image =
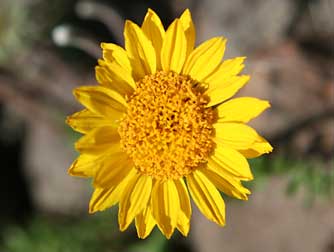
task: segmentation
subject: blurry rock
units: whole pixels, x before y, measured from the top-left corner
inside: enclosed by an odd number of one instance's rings
[[[49,113],[49,116],[43,119],[30,120],[27,139],[25,148],[26,150],[25,156],[26,172],[30,180],[33,197],[37,210],[47,212],[74,215],[87,212],[91,188],[89,182],[81,179],[71,177],[67,174],[67,170],[78,154],[74,153],[73,144],[73,140],[74,134],[64,122],[65,116],[80,107],[75,101],[72,95],[72,88],[77,84],[89,85],[95,83],[91,76],[94,72],[86,74],[79,74],[71,68],[66,68],[66,64],[60,60],[51,53],[47,53],[48,57],[35,57],[34,60],[39,62],[41,67],[40,71],[30,78],[37,83],[42,83],[50,93],[50,97],[39,101],[45,103],[44,111]]]
[[[319,138],[319,135],[314,134],[314,127],[308,127],[308,128],[296,133],[293,140],[293,144],[295,149],[295,153],[298,153],[302,155],[307,155],[310,150],[311,147],[316,139],[317,138]]]
[[[334,10],[334,5],[333,1],[327,0],[318,0],[316,1],[310,0],[308,1],[299,1],[304,3],[300,4],[299,10],[295,16],[294,21],[289,29],[289,36],[294,38],[305,48],[311,52],[313,52],[315,57],[321,55],[327,57],[334,57],[334,20],[332,14]],[[334,65],[333,63],[332,68],[333,70]]]
[[[295,27],[293,27],[293,31],[297,36],[301,36],[310,37],[315,34],[330,34],[328,33],[334,34],[334,22],[332,13],[334,9],[334,5],[333,1],[329,0],[319,0],[315,1],[304,1],[305,5],[300,7],[299,16],[297,16],[296,21]]]
[[[274,178],[267,182],[266,190],[253,192],[248,202],[244,202],[235,200],[228,200],[226,206],[226,226],[222,228],[215,224],[205,219],[199,212],[195,210],[192,220],[192,228],[190,234],[194,247],[195,252],[216,252],[227,251],[232,252],[236,251],[259,252],[295,252],[299,251],[308,252],[316,252],[325,251],[332,239],[334,224],[333,202],[317,202],[310,208],[306,208],[303,204],[302,197],[287,197],[285,193],[286,184],[285,181],[279,178]]]
[[[321,149],[323,149],[328,159],[331,158],[333,159],[334,147],[334,115],[332,118],[325,121],[323,123],[321,126],[320,133],[321,131]]]
[[[44,212],[61,214],[76,215],[87,211],[90,193],[90,186],[88,181],[71,177],[67,174],[67,170],[75,157],[73,149],[68,137],[62,132],[40,122],[36,122],[35,124],[31,124],[29,128],[25,149],[25,158],[26,172],[30,184],[34,202],[37,210]]]
[[[91,188],[88,181],[71,177],[67,173],[67,169],[76,157],[73,148],[73,142],[74,134],[64,122],[66,115],[78,110],[80,106],[75,100],[72,94],[72,89],[78,84],[87,85],[95,83],[92,77],[94,70],[90,72],[84,71],[79,67],[75,69],[64,62],[49,48],[44,48],[38,47],[39,54],[35,56],[33,51],[15,59],[18,66],[26,66],[20,72],[20,76],[14,77],[9,76],[0,79],[2,84],[0,94],[6,104],[20,117],[24,119],[27,126],[23,155],[23,166],[32,197],[33,203],[37,211],[62,214],[74,215],[87,212],[90,193]]]
[[[317,136],[323,129],[319,121],[333,116],[333,94],[329,93],[332,89],[328,87],[334,85],[334,81],[330,73],[330,64],[321,64],[314,58],[310,58],[293,42],[286,42],[275,48],[263,50],[247,61],[249,68],[246,72],[252,76],[250,83],[237,95],[244,96],[255,96],[260,98],[267,99],[271,102],[272,107],[267,111],[251,123],[256,128],[263,134],[280,142],[290,142],[297,132],[301,130],[309,129],[318,123],[317,131],[310,131],[313,136]]]
[[[229,41],[227,53],[230,55],[238,55],[248,53],[260,48],[272,46],[278,44],[284,39],[287,28],[291,21],[291,17],[294,10],[294,5],[293,1],[285,0],[278,1],[274,0],[256,0],[252,1],[242,0],[230,1],[211,0],[207,1],[196,1],[195,17],[198,37],[197,43],[213,36],[217,36],[224,35]]]

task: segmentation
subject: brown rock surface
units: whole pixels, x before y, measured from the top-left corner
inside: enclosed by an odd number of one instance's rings
[[[233,252],[300,252],[328,252],[334,241],[334,202],[316,202],[310,207],[306,207],[302,193],[297,197],[288,197],[285,192],[286,184],[284,179],[278,177],[270,179],[264,188],[254,190],[248,202],[240,202],[236,200],[228,200],[226,203],[226,226],[222,228],[215,224],[207,220],[196,210],[193,215],[192,230],[190,235],[196,252],[220,252],[224,251]]]

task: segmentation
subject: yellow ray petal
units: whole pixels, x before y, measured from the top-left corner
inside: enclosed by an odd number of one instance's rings
[[[214,139],[216,143],[220,143],[221,145],[230,147],[235,149],[240,150],[251,148],[252,145],[257,142],[260,142],[262,138],[260,137],[254,129],[242,123],[237,123],[227,122],[225,123],[215,123],[213,126],[215,130],[215,135]]]
[[[221,86],[232,77],[235,76],[240,73],[243,68],[244,68],[244,64],[243,63],[245,59],[245,57],[239,57],[227,60],[226,60],[221,63],[219,67],[202,81],[209,84],[209,89],[216,89],[216,88]]]
[[[117,185],[113,185],[112,187],[106,188],[96,188],[91,198],[89,205],[89,213],[94,213],[98,211],[102,211],[113,206],[114,205],[119,202],[129,182],[130,181],[136,176],[136,172],[133,168],[130,173]]]
[[[215,37],[203,43],[194,50],[192,52],[189,56],[184,66],[183,74],[189,75],[194,79],[198,81],[202,81],[216,69],[220,63],[224,54],[225,48],[226,40],[219,37]]]
[[[73,93],[77,100],[91,111],[97,114],[107,117],[115,118],[116,115],[121,117],[126,110],[127,104],[124,98],[117,92],[105,87],[99,86],[82,86],[74,89]]]
[[[132,92],[135,87],[135,83],[132,77],[132,69],[131,64],[128,58],[126,51],[121,47],[111,43],[101,43],[101,47],[103,48],[103,60],[99,60],[100,66],[96,66],[96,79],[100,84],[111,88],[122,94],[128,94]]]
[[[209,160],[207,167],[203,168],[201,168],[201,172],[206,175],[206,176],[219,190],[232,197],[239,198],[237,199],[247,200],[248,198],[247,194],[250,194],[250,191],[242,185],[239,179],[238,179],[234,176],[232,176],[225,172],[223,170],[217,163],[211,161],[211,163]]]
[[[114,77],[107,67],[103,66],[96,66],[95,69],[95,76],[97,81],[100,85],[111,89],[116,91],[124,97],[127,95],[131,94],[133,92],[133,88],[131,87],[127,84],[123,82],[123,84],[119,85]],[[106,64],[102,62],[104,61],[100,61],[99,60],[100,64],[104,65]]]
[[[89,213],[94,213],[98,211],[102,211],[113,206],[114,205],[119,201],[119,190],[115,189],[119,187],[112,187],[110,188],[97,188],[95,189],[90,201],[89,208]],[[118,193],[115,192],[117,191]]]
[[[261,100],[256,98],[250,97],[242,97],[240,98],[235,98],[225,102],[217,106],[218,116],[218,121],[221,122],[233,121],[246,123],[260,114],[265,110],[270,107],[269,101]]]
[[[257,138],[257,142],[253,143],[251,147],[247,149],[241,150],[239,150],[239,152],[248,158],[254,158],[262,155],[263,154],[272,152],[273,148],[264,138],[260,136],[258,140]]]
[[[105,155],[101,155],[81,154],[72,164],[69,169],[68,172],[71,176],[76,176],[86,178],[94,176],[97,168],[98,168],[100,163],[105,157]]]
[[[187,237],[190,229],[190,221],[183,211],[180,211],[179,214],[177,224],[177,228],[183,236]]]
[[[187,181],[189,190],[192,198],[199,209],[208,219],[213,221],[218,224],[224,226],[225,224],[225,205],[223,200],[219,192],[214,185],[203,173],[196,169],[193,173],[187,176]]]
[[[192,51],[194,47],[195,43],[196,36],[195,31],[195,27],[192,20],[191,14],[188,8],[183,13],[180,18],[180,21],[183,27],[183,31],[184,30],[187,42],[187,48],[186,57],[190,56],[189,55]]]
[[[177,189],[180,200],[180,209],[177,222],[177,227],[180,232],[185,236],[187,236],[189,231],[190,225],[190,221],[192,210],[191,208],[189,194],[185,184],[183,180],[183,178],[174,181]]]
[[[239,181],[249,181],[250,179],[244,177],[239,175],[234,174],[236,173],[231,172],[227,169],[226,169],[217,162],[212,159],[212,157],[210,157],[209,156],[207,165],[208,164],[210,163],[211,167],[210,165],[211,168],[214,167],[216,173],[220,174],[220,176],[230,178],[234,178]]]
[[[116,91],[124,96],[127,95],[129,96],[133,91],[136,85],[131,73],[126,70],[120,65],[115,61],[110,61],[112,62],[100,60],[98,61],[99,65],[95,68],[96,72],[96,78],[99,83]]]
[[[246,75],[241,75],[243,76],[235,76],[230,78],[224,83],[214,89],[209,89],[204,93],[206,94],[210,97],[210,101],[208,105],[207,104],[208,107],[216,105],[223,102],[231,97],[241,88],[249,81],[250,77]]]
[[[121,152],[120,142],[120,138],[116,128],[107,126],[103,127],[97,128],[91,131],[87,134],[80,138],[75,144],[75,148],[80,152],[90,154],[96,154],[106,152]]]
[[[101,46],[103,50],[103,57],[105,60],[110,62],[115,61],[125,70],[130,73],[132,72],[131,64],[128,58],[127,52],[121,47],[115,44],[111,43],[101,43]]]
[[[134,77],[135,75],[135,80],[141,79],[144,76],[148,74],[155,73],[156,69],[156,58],[155,51],[151,42],[146,36],[140,27],[131,21],[127,20],[125,24],[124,32],[125,42],[125,47],[129,57],[132,66],[133,72]]]
[[[186,57],[187,43],[184,31],[182,25],[177,18],[169,27],[167,30],[165,38],[163,42],[161,53],[161,57],[162,69],[165,71],[173,71],[177,73],[180,73],[184,64]]]
[[[169,239],[173,233],[176,226],[177,225],[178,215],[180,207],[179,198],[177,189],[173,180],[167,180],[165,181],[156,181],[153,188],[152,193],[152,208],[153,216],[155,219],[161,232]]]
[[[133,180],[129,181],[128,185],[125,189],[119,204],[119,211],[118,218],[119,222],[120,230],[123,231],[127,228],[135,217],[147,207],[149,200],[151,196],[152,184],[152,179],[150,176],[140,175],[138,174]]]
[[[219,144],[236,149],[247,158],[254,158],[266,153],[270,153],[273,149],[271,145],[261,136],[252,128],[244,124],[240,123],[224,122],[222,123],[218,122],[212,126],[214,126],[216,137],[215,135],[214,141]]]
[[[245,157],[237,151],[233,149],[226,146],[224,146],[218,143],[212,156],[211,157],[213,161],[214,161],[225,169],[229,172],[240,178],[244,180],[252,180],[253,178],[249,165]]]
[[[162,45],[165,35],[165,31],[161,21],[159,17],[153,10],[150,9],[149,8],[145,17],[142,25],[142,29],[145,34],[150,41],[151,41],[154,48],[155,49],[157,66],[157,70],[161,70],[162,69],[161,64],[161,51]]]
[[[137,231],[138,237],[142,239],[145,239],[152,231],[156,223],[152,215],[151,207],[149,206],[148,206],[139,214],[135,217],[135,223]]]
[[[85,109],[83,110],[78,112],[71,115],[67,117],[66,122],[69,125],[76,131],[85,134],[94,129],[99,127],[108,126],[117,126],[119,117],[108,117],[110,118],[103,117],[88,110],[89,109]]]
[[[113,185],[118,183],[123,180],[133,167],[133,164],[126,153],[120,153],[109,155],[102,161],[102,166],[101,164],[97,170],[96,168],[96,173],[94,177],[94,187],[98,187],[107,188]]]

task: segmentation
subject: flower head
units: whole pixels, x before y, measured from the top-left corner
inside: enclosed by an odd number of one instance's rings
[[[125,49],[110,43],[102,43],[103,57],[96,69],[96,77],[100,85],[80,87],[74,90],[74,96],[87,108],[68,117],[67,122],[73,129],[85,135],[74,145],[81,154],[70,168],[69,173],[75,176],[92,177],[95,190],[90,201],[89,209],[91,213],[104,210],[119,203],[119,225],[122,232],[135,220],[138,235],[141,239],[147,237],[156,224],[166,237],[170,238],[176,227],[185,237],[189,232],[191,213],[190,196],[204,216],[222,226],[225,225],[225,205],[220,191],[230,196],[245,200],[250,192],[240,182],[254,179],[246,158],[253,158],[272,151],[270,144],[253,129],[245,124],[270,106],[268,102],[254,98],[246,97],[230,99],[250,78],[246,75],[238,75],[243,67],[243,57],[222,61],[225,49],[226,39],[217,36],[194,48],[195,31],[189,10],[187,10],[165,30],[158,16],[149,8],[141,28],[130,21],[126,21],[124,32],[125,40]]]

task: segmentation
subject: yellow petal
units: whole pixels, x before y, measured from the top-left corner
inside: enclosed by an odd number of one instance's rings
[[[180,209],[179,198],[177,189],[173,180],[167,180],[165,181],[156,181],[153,188],[152,193],[152,209],[153,215],[157,223],[159,228],[165,236],[169,239],[173,233],[177,223],[179,210]]]
[[[119,194],[115,193],[117,187],[106,188],[97,188],[95,189],[90,201],[89,208],[89,213],[94,213],[98,211],[103,211],[106,209],[111,207],[116,204],[119,200]]]
[[[236,149],[237,150],[246,157],[249,158],[257,157],[261,155],[266,153],[270,153],[273,149],[271,145],[261,136],[252,128],[244,124],[240,123],[224,122],[222,123],[218,122],[213,125],[215,130],[215,135],[214,141],[219,144]]]
[[[121,117],[126,110],[127,104],[124,98],[117,92],[105,87],[99,86],[82,86],[74,89],[73,93],[77,100],[91,111],[97,114],[107,117],[114,118],[117,116]]]
[[[195,29],[189,9],[186,9],[183,13],[180,18],[180,21],[183,27],[183,31],[184,30],[187,42],[187,49],[186,56],[187,58],[192,51],[194,47],[195,43],[195,39],[196,35],[195,33]]]
[[[129,96],[133,91],[136,85],[131,73],[126,70],[115,61],[110,61],[112,62],[100,60],[98,62],[100,66],[96,66],[96,78],[98,82],[102,85],[106,86],[116,91],[124,96],[127,95]]]
[[[206,175],[206,176],[219,190],[232,197],[239,198],[237,199],[247,200],[248,198],[247,194],[250,194],[250,191],[242,185],[239,179],[234,176],[232,176],[225,172],[224,171],[218,164],[212,161],[210,162],[209,160],[207,167],[203,168],[201,168],[201,172]]]
[[[148,206],[139,214],[135,217],[135,223],[137,231],[138,237],[142,239],[145,239],[152,231],[156,223],[152,215],[152,212],[150,206]]]
[[[111,43],[101,43],[101,46],[103,50],[103,57],[105,60],[110,62],[115,61],[125,70],[130,73],[132,72],[131,64],[128,58],[127,52],[121,47],[115,44]]]
[[[151,41],[153,46],[155,50],[156,55],[157,69],[160,70],[162,69],[161,64],[161,51],[162,45],[165,35],[165,31],[163,26],[159,17],[153,10],[149,9],[148,9],[147,13],[144,19],[144,21],[142,25],[142,29],[145,34],[150,41]]]
[[[149,200],[151,196],[152,184],[152,179],[150,176],[140,175],[139,174],[133,178],[130,182],[129,180],[128,186],[124,189],[124,192],[120,201],[119,208],[118,221],[119,219],[120,230],[123,231],[127,228],[135,217],[147,207]]]
[[[213,161],[214,161],[225,169],[229,172],[243,180],[252,180],[253,178],[249,165],[245,157],[237,151],[233,149],[226,146],[224,146],[218,143],[212,156],[211,157]]]
[[[94,187],[99,187],[106,188],[111,186],[117,184],[124,179],[133,167],[133,164],[126,153],[120,153],[109,155],[102,162],[98,169],[96,169],[96,173],[94,177]]]
[[[243,63],[245,59],[245,57],[239,57],[227,60],[226,60],[221,63],[219,67],[203,80],[204,82],[209,84],[209,89],[216,89],[216,88],[221,86],[232,77],[235,76],[240,73],[243,68],[244,68],[244,64]]]
[[[118,120],[119,118],[114,116],[113,118],[109,117],[110,118],[103,117],[92,112],[87,109],[78,112],[73,114],[73,115],[67,117],[66,122],[69,125],[76,131],[85,134],[94,129],[99,127],[108,126],[117,126],[118,124]]]
[[[213,221],[218,224],[224,226],[225,224],[225,205],[223,200],[219,192],[214,185],[203,173],[196,169],[192,174],[188,175],[187,178],[188,187],[192,198],[199,209],[209,220]]]
[[[247,149],[241,150],[239,150],[239,152],[248,158],[254,158],[262,155],[263,154],[272,152],[273,148],[264,138],[260,136],[258,140],[257,138],[257,142],[253,143],[252,146]]]
[[[125,47],[132,66],[133,72],[134,77],[135,75],[135,80],[141,79],[144,76],[148,74],[155,73],[156,69],[156,58],[155,51],[151,42],[146,36],[140,27],[131,21],[127,20],[125,24],[124,32],[125,42]]]
[[[127,94],[131,93],[133,89],[128,85],[118,85],[110,72],[105,66],[96,66],[95,69],[95,76],[97,81],[100,85],[111,89],[116,91],[123,96],[125,96],[125,94]],[[100,63],[101,65],[103,61],[99,61]]]
[[[97,168],[98,168],[100,163],[104,160],[106,156],[102,154],[97,156],[98,155],[85,154],[81,154],[72,164],[69,169],[68,172],[71,176],[76,176],[86,178],[94,176]]]
[[[90,154],[96,154],[106,152],[121,152],[120,141],[120,137],[118,133],[116,128],[106,126],[104,127],[97,128],[91,131],[87,134],[80,138],[75,144],[75,148],[80,152]]]
[[[270,107],[269,101],[261,100],[256,98],[250,97],[242,97],[238,98],[232,99],[221,104],[217,107],[218,115],[218,122],[234,121],[235,122],[242,122],[246,123],[260,114],[265,110]]]
[[[190,221],[183,211],[180,211],[179,214],[177,224],[177,228],[181,233],[183,236],[187,237],[190,230]]]
[[[169,27],[167,30],[165,38],[163,42],[161,53],[161,57],[162,69],[165,71],[173,71],[177,73],[180,73],[184,64],[186,57],[187,43],[184,31],[182,25],[177,18]]]
[[[131,181],[136,175],[137,173],[134,168],[118,185],[113,185],[112,187],[106,188],[96,188],[91,198],[89,205],[89,213],[94,213],[98,211],[103,211],[108,208],[112,207],[114,205],[119,202],[130,180]]]
[[[190,221],[192,210],[191,208],[189,194],[185,184],[182,178],[174,181],[177,189],[180,200],[180,209],[178,218],[177,223],[177,227],[180,232],[185,236],[187,236],[189,232],[190,226]]]
[[[189,56],[184,66],[183,74],[189,75],[194,79],[198,81],[202,81],[216,69],[222,60],[223,55],[224,55],[226,40],[219,37],[215,37],[203,43],[194,50],[192,52]]]
[[[210,101],[208,105],[207,104],[208,107],[216,105],[223,102],[231,97],[241,88],[249,81],[250,77],[246,75],[242,75],[244,76],[236,76],[229,78],[226,82],[221,84],[221,86],[217,86],[216,88],[212,89],[209,88],[205,93],[206,94],[210,97]]]
[[[96,67],[96,78],[98,82],[102,85],[109,87],[124,95],[126,94],[128,95],[132,92],[135,87],[135,83],[132,77],[132,69],[131,64],[128,58],[126,51],[121,47],[111,43],[102,43],[101,46],[103,50],[103,60],[99,60],[99,66]]]
[[[215,130],[215,137],[214,139],[216,143],[220,143],[221,145],[230,147],[238,150],[247,149],[251,147],[255,143],[262,140],[261,138],[254,129],[244,124],[240,123],[233,123],[215,123],[213,126]]]

